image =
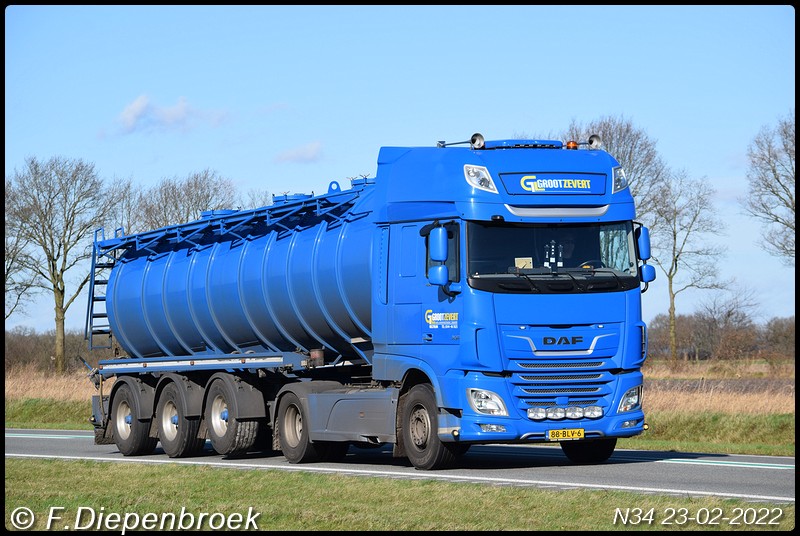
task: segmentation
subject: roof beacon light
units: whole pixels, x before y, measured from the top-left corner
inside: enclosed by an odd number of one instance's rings
[[[578,142],[570,140],[566,144],[566,149],[571,150],[577,150],[579,145]]]

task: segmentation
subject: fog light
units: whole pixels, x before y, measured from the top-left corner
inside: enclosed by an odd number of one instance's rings
[[[636,420],[629,420],[621,423],[621,428],[631,428],[636,426],[638,421]]]
[[[547,416],[545,408],[539,407],[535,407],[527,409],[527,415],[529,419],[536,420],[544,420]]]
[[[584,413],[585,417],[594,419],[599,418],[603,416],[603,411],[602,407],[598,406],[589,406],[584,409]]]
[[[503,425],[491,424],[480,424],[481,431],[486,432],[505,432],[507,428]]]
[[[584,417],[584,412],[583,408],[570,406],[566,408],[566,413],[565,411],[566,418],[571,419],[579,419]]]

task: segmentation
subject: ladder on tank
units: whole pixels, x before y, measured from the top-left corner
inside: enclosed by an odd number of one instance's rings
[[[101,241],[105,240],[104,228],[96,229],[94,236],[92,257],[89,286],[89,295],[86,320],[85,335],[90,350],[112,348],[112,335],[106,307],[106,293],[109,275],[116,262],[115,250],[110,250],[102,253],[98,252],[98,234]],[[104,341],[95,343],[95,337],[102,337]]]

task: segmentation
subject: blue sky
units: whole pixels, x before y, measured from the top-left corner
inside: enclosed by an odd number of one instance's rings
[[[102,178],[131,178],[147,185],[209,168],[233,180],[242,193],[258,188],[274,194],[325,192],[330,181],[375,174],[378,149],[384,145],[433,145],[437,140],[460,141],[479,131],[490,140],[563,132],[573,119],[582,124],[607,116],[623,116],[647,133],[668,165],[716,188],[715,206],[727,232],[714,240],[729,251],[719,266],[721,279],[735,278],[738,288],[755,293],[758,321],[795,315],[794,267],[785,266],[759,249],[760,225],[743,214],[738,199],[747,195],[747,147],[762,126],[773,126],[795,108],[795,10],[790,6],[582,6],[9,6],[5,12],[5,176],[23,168],[25,158],[62,156],[92,162]],[[5,326],[28,325],[42,332],[53,328],[51,296],[46,297],[25,316],[13,315]],[[643,298],[645,321],[667,311],[666,277],[661,273]],[[711,294],[692,291],[678,296],[678,313],[689,314]],[[83,297],[69,309],[67,329],[83,329],[86,301]]]

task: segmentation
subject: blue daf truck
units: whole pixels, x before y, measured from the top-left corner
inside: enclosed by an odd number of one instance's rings
[[[647,355],[647,333],[641,310],[641,294],[655,277],[647,229],[636,221],[635,206],[622,167],[593,136],[586,142],[525,139],[487,140],[477,133],[468,141],[420,147],[382,147],[375,177],[355,179],[347,190],[333,181],[324,195],[291,194],[275,197],[272,205],[248,210],[207,211],[196,221],[135,234],[96,232],[86,328],[90,349],[115,347],[114,358],[101,360],[89,373],[99,391],[91,404],[96,443],[112,443],[128,456],[152,453],[159,442],[168,457],[192,457],[209,445],[220,455],[235,456],[261,448],[280,451],[291,463],[340,460],[351,446],[392,446],[394,457],[405,457],[417,469],[432,470],[450,466],[474,444],[558,443],[572,463],[600,463],[612,456],[618,438],[635,436],[645,429],[642,367]]]

